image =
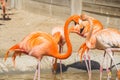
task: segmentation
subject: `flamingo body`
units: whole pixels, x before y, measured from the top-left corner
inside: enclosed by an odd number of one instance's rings
[[[21,55],[21,53],[25,53],[26,54],[34,57],[38,59],[39,60],[38,64],[38,68],[35,73],[34,80],[36,79],[37,74],[38,72],[38,80],[40,80],[40,62],[43,56],[51,56],[58,59],[65,59],[69,57],[71,55],[72,51],[72,46],[70,42],[69,37],[68,26],[71,21],[74,21],[76,23],[78,22],[78,18],[81,16],[78,15],[75,15],[71,16],[66,20],[64,28],[64,34],[67,47],[68,48],[66,53],[61,54],[60,52],[59,54],[58,44],[59,43],[55,41],[59,41],[60,32],[57,33],[57,36],[54,36],[57,38],[53,38],[53,36],[49,34],[44,32],[39,32],[41,31],[31,33],[22,40],[22,41],[15,45],[10,48],[5,55],[5,60],[6,60],[10,52],[10,51],[14,51],[13,57],[12,55],[13,61],[14,61],[17,55]]]
[[[58,41],[58,44],[62,46],[65,44],[65,40],[64,31],[63,27],[56,27],[52,29],[52,33],[53,37],[58,33],[60,33],[60,37]],[[55,38],[56,38],[56,37],[55,36]]]
[[[89,39],[89,35],[90,37],[92,33],[93,34],[103,29],[103,26],[100,21],[94,18],[84,14],[83,13],[79,19],[79,23],[78,24],[77,23],[75,27],[71,27],[69,30],[70,32],[75,33],[87,39],[88,37]],[[81,61],[84,53],[88,53],[88,52],[91,47],[92,46],[88,47],[86,44],[86,40],[80,47],[78,50],[78,52],[80,55],[80,57]],[[86,63],[87,71],[88,69],[89,80],[91,80],[91,65],[90,58],[89,54],[84,54],[87,55],[87,57],[85,55],[84,58]],[[88,64],[86,60],[86,59],[88,56],[89,63],[89,66]],[[95,39],[94,41],[92,38],[91,41],[93,40],[93,44],[94,44]],[[90,45],[89,41],[87,44]]]
[[[30,34],[26,37],[19,43],[17,44],[19,49],[15,49],[15,51],[18,51],[25,52],[25,54],[30,55],[37,58],[37,59],[41,59],[43,55],[52,56],[56,55],[53,53],[57,53],[55,54],[59,53],[58,50],[57,44],[51,35],[43,32],[37,31],[39,32],[34,32]]]
[[[118,72],[117,74],[119,74],[120,73],[120,69],[119,71],[118,68],[115,63],[113,56],[111,54],[116,51],[120,51],[119,47],[120,49],[120,32],[116,29],[109,28],[105,29],[102,29],[98,30],[94,28],[94,23],[93,25],[90,21],[88,22],[92,25],[88,26],[86,25],[82,31],[82,33],[85,29],[85,27],[88,28],[91,26],[91,28],[88,33],[86,37],[86,40],[85,45],[84,43],[80,49],[83,48],[83,52],[82,52],[83,54],[86,49],[95,49],[104,50],[106,54],[106,52],[107,52],[111,58],[114,63],[116,68]],[[108,75],[109,77],[109,72],[110,72],[108,69],[107,73],[108,71]],[[120,75],[118,75],[118,79],[120,76]],[[79,29],[79,30],[80,31],[82,28]],[[86,31],[84,34],[87,33]],[[80,35],[82,34],[77,33]]]
[[[118,30],[110,28],[106,28],[108,29],[104,29],[96,33],[96,34],[91,36],[91,40],[93,38],[95,38],[95,43],[96,41],[95,47],[98,49],[102,49],[103,50],[107,48],[120,48],[120,32]]]

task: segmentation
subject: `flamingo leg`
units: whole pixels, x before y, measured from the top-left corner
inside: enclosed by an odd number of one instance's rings
[[[118,72],[118,68],[112,55],[112,53],[111,49],[106,49],[106,51],[111,58]]]
[[[60,59],[60,70],[61,80],[62,80],[62,61]],[[63,51],[63,46],[59,46],[59,52],[62,53]]]
[[[84,57],[85,63],[87,68],[89,79],[90,80],[90,72],[89,68],[86,57],[87,57],[85,53]]]
[[[53,80],[56,80],[56,74],[55,76],[56,66],[54,65],[57,65],[57,60],[58,59],[54,58],[52,60],[52,70],[51,68],[52,72]]]
[[[38,80],[40,80],[40,60],[37,65],[37,67],[34,75],[34,79],[32,80],[36,80],[37,75],[38,76]]]
[[[40,60],[38,63],[38,80],[40,80]]]
[[[110,65],[110,69],[112,67],[112,62],[113,62],[111,58]],[[114,52],[112,52],[113,57],[114,56]],[[112,69],[109,70],[113,71],[112,70]]]
[[[102,75],[103,69],[103,65],[106,53],[106,52],[105,50],[104,55],[102,61],[102,63],[100,67],[100,80],[102,80]]]
[[[6,16],[5,12],[6,14],[6,4],[5,0],[4,0],[1,2],[3,14],[3,19],[5,19],[5,14]]]
[[[61,66],[62,62],[60,59],[60,71],[61,79],[59,80],[62,80],[62,64]]]
[[[108,62],[106,62],[106,68],[107,76],[107,80],[110,80],[111,78],[111,74],[112,76],[111,72],[108,67]],[[108,56],[105,57],[107,58],[106,61],[108,61]]]
[[[85,46],[85,50],[88,60],[88,65],[89,73],[88,71],[89,76],[89,80],[91,80],[91,66],[90,55],[88,54],[89,48],[86,47],[86,44]]]
[[[37,70],[38,72],[37,67],[34,75],[34,79],[32,80],[36,80],[37,74]]]
[[[111,58],[117,70],[117,78],[120,79],[120,70],[118,68],[112,55],[112,50],[110,49],[106,49],[106,51]]]
[[[89,64],[89,80],[91,80],[91,66],[90,55],[88,53],[87,51],[87,53]]]
[[[82,60],[82,56],[83,56],[83,54],[86,54],[84,55],[85,64],[86,64],[87,70],[88,71],[89,80],[91,80],[91,61],[90,61],[90,57],[88,53],[89,48],[86,46],[86,43],[83,43],[82,46],[81,45],[79,49],[78,52],[80,54],[80,60]],[[88,58],[88,63],[86,58]],[[82,53],[80,54],[80,52]],[[83,49],[81,50],[81,49]],[[89,64],[88,64],[89,63]]]
[[[55,74],[57,69],[57,59],[56,57],[54,61],[54,59],[52,60],[53,66],[52,73]],[[60,59],[60,76],[61,76],[60,80],[62,80],[62,61]],[[63,51],[63,46],[59,45],[59,52],[62,53]],[[57,76],[53,77],[56,78],[56,77]]]
[[[57,58],[54,59],[53,57],[52,64],[52,73],[55,74],[56,73],[57,65]]]

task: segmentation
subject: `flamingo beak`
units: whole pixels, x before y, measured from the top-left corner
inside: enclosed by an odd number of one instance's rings
[[[75,15],[73,16],[73,20],[76,26],[77,23],[78,24],[79,24],[80,16],[79,15]]]

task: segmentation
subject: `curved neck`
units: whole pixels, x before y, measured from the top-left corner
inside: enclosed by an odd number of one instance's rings
[[[72,46],[69,39],[69,35],[68,26],[69,24],[72,20],[74,16],[71,16],[70,19],[69,17],[65,23],[64,30],[65,39],[67,46],[67,52],[65,53],[60,54],[62,53],[58,53],[55,57],[61,59],[65,59],[69,57],[71,55],[72,51]]]
[[[89,32],[86,40],[89,40],[92,35],[93,29],[93,24],[91,20],[89,18],[88,21],[90,25],[90,31]]]

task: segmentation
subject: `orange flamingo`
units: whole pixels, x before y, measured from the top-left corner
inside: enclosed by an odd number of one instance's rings
[[[93,33],[99,32],[98,31],[103,29],[103,26],[100,21],[94,18],[84,14],[82,14],[79,20],[79,21],[78,25],[77,23],[75,27],[71,27],[69,30],[71,31],[69,32],[76,33],[81,36],[85,38],[87,38],[88,35],[91,30],[90,22],[93,26],[93,31],[92,29]],[[89,63],[89,67],[86,60],[86,56],[84,56],[84,57],[86,64],[89,76],[89,79],[91,79],[91,67],[90,58],[89,54],[87,54],[89,50],[90,49],[86,46],[86,42],[84,42],[80,47],[78,51],[78,52],[80,55],[80,60],[81,60],[84,53],[86,53],[87,57],[88,55]]]
[[[2,7],[3,15],[3,19],[5,19],[6,11],[6,4],[5,0],[0,0],[1,5]]]
[[[120,71],[116,65],[116,64],[112,55],[112,52],[120,51],[120,43],[119,45],[120,41],[120,32],[118,30],[110,28],[104,29],[102,29],[98,31],[94,32],[94,24],[92,24],[92,23],[89,19],[90,26],[91,28],[88,34],[84,47],[90,49],[95,49],[104,50],[105,52],[106,53],[110,56],[117,70],[117,76],[120,80]],[[101,74],[103,73],[100,73],[100,80],[101,80]],[[89,29],[89,26],[85,26],[83,27],[88,27]],[[81,57],[83,55],[82,53]],[[105,55],[104,56],[105,58]]]
[[[53,38],[52,35],[48,34],[44,32],[34,32],[25,37],[21,42],[13,46],[9,49],[5,55],[5,62],[8,56],[11,51],[14,51],[14,53],[12,57],[13,58],[13,62],[15,63],[15,59],[17,55],[21,55],[21,53],[23,53],[34,57],[38,59],[38,68],[37,68],[35,73],[34,80],[36,79],[37,72],[38,74],[38,80],[40,80],[40,62],[43,56],[50,56],[60,59],[65,59],[69,57],[71,55],[72,51],[72,46],[70,42],[69,37],[68,26],[71,21],[73,21],[77,23],[78,22],[78,18],[81,16],[77,15],[75,15],[71,16],[66,20],[64,28],[64,34],[67,47],[68,48],[66,53],[61,53],[63,54],[59,53],[58,45],[57,47],[58,44],[57,44],[60,37]],[[57,34],[60,35],[60,33]]]

